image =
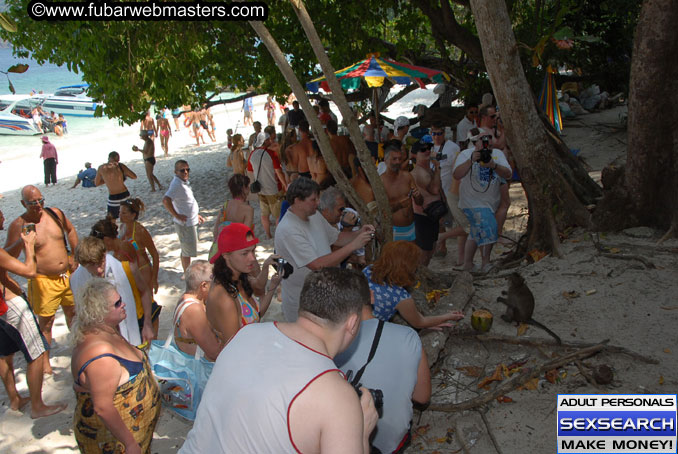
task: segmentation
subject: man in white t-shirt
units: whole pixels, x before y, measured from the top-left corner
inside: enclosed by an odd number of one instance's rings
[[[191,262],[191,257],[197,257],[197,247],[198,239],[197,226],[205,221],[199,213],[199,206],[193,194],[189,181],[190,168],[187,161],[183,160],[178,160],[175,164],[175,176],[163,198],[163,205],[172,216],[174,221],[175,227],[181,246],[181,262],[184,273]]]
[[[456,135],[457,144],[462,148],[467,148],[462,145],[467,141],[468,131],[473,128],[477,126],[477,122],[478,108],[476,104],[467,102],[465,106],[466,114],[462,120],[457,124]]]
[[[459,206],[466,216],[470,224],[470,233],[465,246],[465,256],[464,269],[468,271],[477,271],[485,273],[491,269],[490,260],[491,249],[498,238],[497,224],[495,214],[500,202],[500,192],[501,178],[510,178],[512,170],[501,150],[489,148],[492,140],[492,135],[481,130],[481,134],[470,137],[474,147],[462,151],[457,158],[453,174],[455,179],[460,180]],[[473,268],[473,257],[479,245],[481,249],[482,263],[480,267]]]
[[[290,322],[296,321],[298,316],[299,298],[305,277],[312,271],[328,267],[336,267],[354,251],[362,247],[371,240],[375,228],[371,225],[366,225],[356,232],[346,230],[341,233],[334,227],[317,211],[319,198],[319,185],[307,177],[300,177],[291,183],[287,192],[287,200],[291,204],[277,227],[274,240],[275,251],[293,266],[293,273],[282,281],[282,306],[285,319]],[[339,248],[332,252],[331,246],[335,246]]]
[[[255,143],[255,149],[250,155],[247,165],[248,174],[252,182],[257,181],[261,184],[261,190],[257,194],[259,201],[262,226],[269,239],[273,237],[271,233],[271,225],[270,216],[272,215],[276,224],[280,214],[281,205],[284,195],[284,189],[287,184],[286,178],[281,166],[277,153],[270,148],[272,141],[272,136],[268,133],[259,133],[256,138]],[[265,129],[273,128],[269,126]]]

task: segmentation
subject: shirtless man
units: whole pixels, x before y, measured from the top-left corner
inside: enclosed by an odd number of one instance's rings
[[[141,123],[140,130],[140,135],[145,131],[148,138],[153,141],[157,134],[157,128],[155,122],[152,117],[150,111],[148,111],[144,119]]]
[[[327,169],[326,164],[318,146],[317,142],[312,142],[312,150],[311,154],[307,156],[307,164],[312,180],[321,185],[321,191],[327,186],[323,184],[330,176],[330,175]]]
[[[340,136],[337,134],[338,130],[338,125],[333,119],[327,122],[326,130],[330,139],[330,143],[342,169],[348,178],[351,174],[351,164],[356,154],[355,148],[349,136]]]
[[[28,280],[28,298],[34,312],[38,317],[39,326],[49,345],[52,340],[52,327],[58,307],[62,307],[69,329],[74,315],[74,300],[69,283],[70,274],[78,267],[70,255],[79,242],[76,230],[62,211],[56,208],[45,208],[43,196],[37,187],[30,185],[22,189],[22,204],[27,210],[9,225],[5,248],[11,256],[18,257],[23,248],[21,233],[24,225],[34,224],[37,235],[35,246],[36,276]],[[44,373],[51,374],[52,370],[49,360],[49,353],[44,356]]]
[[[115,219],[119,218],[120,204],[129,198],[130,194],[124,182],[127,178],[136,179],[137,175],[125,165],[119,162],[120,158],[119,154],[114,151],[109,154],[108,162],[98,167],[95,183],[96,186],[106,185],[109,193],[107,212]]]
[[[384,152],[387,169],[381,176],[388,198],[392,213],[393,233],[394,241],[401,240],[414,242],[416,238],[415,234],[414,215],[412,204],[412,199],[419,205],[424,204],[424,199],[417,189],[414,179],[411,174],[401,169],[405,154],[397,144],[398,141],[386,145]]]
[[[36,233],[32,231],[21,232],[21,242],[25,252],[25,264],[8,254],[5,250],[0,249],[0,280],[5,288],[2,297],[7,307],[7,312],[0,320],[0,377],[7,393],[9,408],[20,411],[29,401],[31,405],[31,417],[34,419],[58,413],[66,408],[67,404],[46,405],[42,398],[44,354],[48,348],[44,337],[41,333],[28,304],[22,296],[22,289],[7,275],[7,271],[25,277],[35,277],[36,267],[34,252]],[[13,358],[16,351],[21,351],[26,361],[26,379],[29,391],[29,397],[22,397],[16,389]],[[0,210],[0,230],[4,229],[4,216]]]
[[[212,131],[210,127],[210,120],[211,114],[205,104],[202,110],[199,111],[199,121],[202,128],[206,131],[212,142],[215,142],[216,140]]]
[[[351,184],[360,198],[365,202],[369,211],[376,210],[377,206],[374,194],[360,162],[357,157],[353,157],[353,174],[351,180]]]
[[[310,171],[309,171],[307,158],[313,154],[314,154],[312,142],[310,136],[309,123],[305,120],[301,120],[299,126],[301,140],[295,144],[289,147],[286,151],[288,159],[288,169],[295,169],[298,176],[303,176],[308,178],[312,178]]]
[[[155,148],[154,143],[146,134],[141,134],[141,137],[144,141],[143,149],[139,149],[135,144],[132,148],[133,151],[140,151],[143,155],[146,174],[151,187],[151,192],[155,192],[155,185],[157,184],[159,189],[163,189],[163,188],[156,176],[153,173],[154,166],[156,163],[156,159],[154,156]]]
[[[204,138],[200,129],[201,128],[200,117],[200,113],[197,109],[186,114],[190,120],[190,127],[193,132],[195,136],[196,142],[196,146],[200,146],[200,139],[202,139],[204,145],[205,143]]]
[[[254,129],[254,133],[249,137],[248,142],[248,149],[249,151],[246,157],[247,160],[249,160],[249,157],[252,151],[254,151],[255,147],[254,145],[257,137],[262,130],[262,126],[260,122],[256,121],[252,124]]]
[[[439,222],[428,216],[424,209],[434,202],[441,200],[440,162],[430,157],[433,143],[425,143],[421,141],[412,145],[412,152],[416,157],[416,164],[411,173],[419,191],[423,197],[423,203],[414,203],[414,212],[416,239],[416,243],[422,251],[420,263],[427,267],[433,255],[439,232]]]

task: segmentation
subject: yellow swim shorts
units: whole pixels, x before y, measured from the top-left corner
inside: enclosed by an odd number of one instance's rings
[[[69,282],[70,272],[59,275],[53,276],[36,275],[36,277],[28,280],[28,298],[34,313],[39,316],[46,317],[54,316],[59,306],[74,306],[74,299]]]

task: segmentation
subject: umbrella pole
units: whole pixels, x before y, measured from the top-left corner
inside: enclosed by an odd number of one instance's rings
[[[378,96],[377,89],[375,86],[373,89],[373,96],[374,100],[373,101],[376,119],[375,124],[376,132],[375,130],[376,137],[376,141],[378,144],[381,143],[381,136],[379,126],[379,100]]]

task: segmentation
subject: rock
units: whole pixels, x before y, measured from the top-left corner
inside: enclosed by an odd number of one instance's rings
[[[444,331],[422,330],[420,334],[420,338],[422,343],[422,347],[426,353],[429,370],[437,360],[441,352],[444,348],[447,340],[448,332]]]
[[[652,238],[655,234],[655,230],[649,227],[641,226],[639,227],[628,228],[624,230],[623,229],[623,233],[628,236],[634,238]]]
[[[625,173],[625,166],[616,166],[611,164],[605,167],[604,167],[601,173],[601,182],[604,189],[612,189],[616,186],[624,181]]]
[[[455,433],[460,444],[465,454],[489,454],[498,453],[488,433],[485,425],[481,417],[477,413],[473,413],[457,419]]]
[[[593,109],[600,104],[602,98],[600,94],[599,94],[589,97],[585,98],[581,98],[581,105],[584,109],[588,110],[592,110]]]
[[[589,112],[583,108],[579,102],[576,98],[570,98],[569,102],[568,103],[572,112],[578,115],[588,114]]]
[[[448,291],[447,295],[442,296],[437,303],[433,304],[426,301],[425,293],[419,289],[412,292],[412,296],[419,311],[424,315],[431,315],[440,314],[456,310],[462,310],[474,293],[473,278],[470,273],[465,272],[458,274]],[[429,367],[433,365],[444,348],[448,337],[453,332],[449,329],[445,329],[441,331],[425,330],[420,331],[420,336],[424,350],[427,356]],[[395,322],[398,317],[394,317]]]
[[[572,118],[576,117],[576,115],[571,109],[568,103],[564,101],[560,101],[559,104],[560,109],[562,117],[565,118]]]
[[[596,367],[593,372],[593,377],[597,383],[601,385],[605,385],[610,384],[613,380],[614,375],[612,370],[608,365],[603,364]]]

